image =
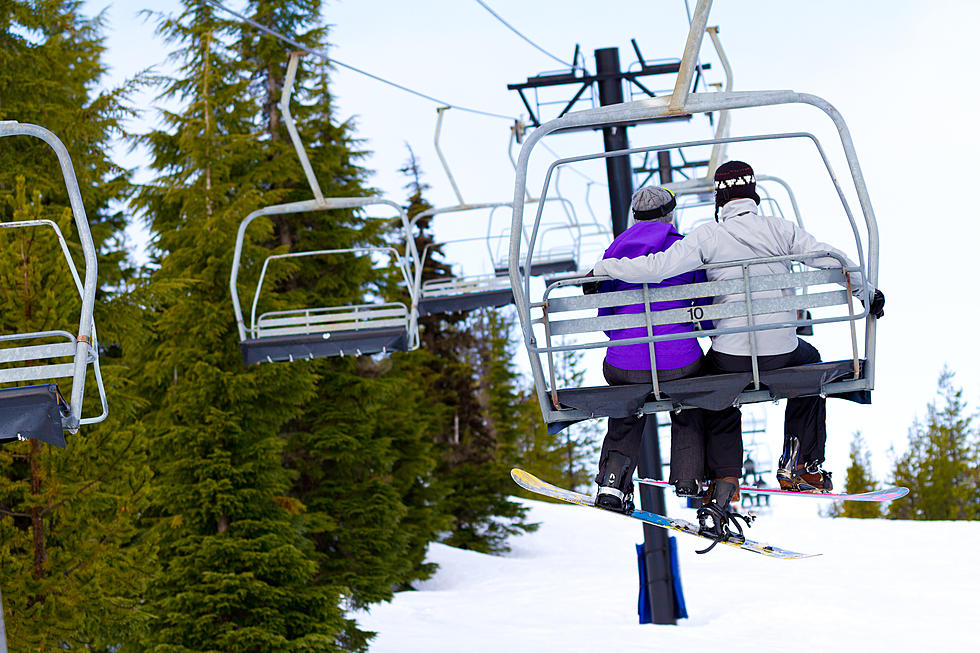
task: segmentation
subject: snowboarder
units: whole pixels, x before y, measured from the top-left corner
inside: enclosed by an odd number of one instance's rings
[[[843,253],[788,221],[760,214],[754,171],[746,162],[731,161],[719,166],[714,177],[716,222],[701,226],[666,251],[643,256],[607,257],[596,264],[593,274],[610,276],[631,283],[654,283],[694,269],[707,263],[824,251],[829,251],[843,257],[849,267],[855,266]],[[832,490],[831,474],[823,470],[826,435],[826,400],[818,395],[788,399],[784,425],[784,449],[776,476],[782,488],[795,491]],[[820,361],[820,354],[813,346],[797,337],[794,327],[755,331],[759,370],[770,370]],[[706,359],[712,368],[720,372],[751,371],[749,332],[714,336]],[[749,275],[781,274],[790,270],[790,260],[751,266]],[[737,266],[708,269],[707,276],[711,281],[740,277],[742,271]],[[758,324],[788,322],[796,319],[795,312],[760,315],[754,318]],[[883,317],[884,295],[875,288],[869,311],[876,318]],[[840,262],[830,257],[807,260],[808,265],[823,268],[837,267]],[[865,282],[860,273],[851,273],[854,295],[863,298]],[[718,327],[746,326],[745,318],[719,319]],[[741,301],[741,295],[714,297],[714,304]],[[781,291],[758,291],[753,296],[766,297]]]
[[[699,496],[703,480],[725,478],[731,491],[722,505],[726,505],[737,488],[742,469],[741,412],[732,407],[721,411],[690,409],[671,413],[671,461],[670,480],[679,496]],[[646,417],[646,415],[610,418],[600,454],[596,506],[620,512],[632,512],[633,473],[637,465]],[[606,258],[635,257],[667,250],[683,241],[672,225],[676,200],[669,190],[658,187],[643,187],[633,195],[631,203],[635,224],[616,237],[605,253]],[[662,382],[702,374],[705,364],[702,351],[695,337],[655,342],[658,381]],[[610,385],[652,383],[649,344],[608,346],[603,366],[604,377]],[[603,281],[585,286],[585,292],[609,292],[641,288],[639,284],[620,281]],[[704,271],[688,272],[658,281],[657,287],[704,282],[706,278]],[[646,327],[607,331],[612,341],[647,336]],[[694,332],[693,323],[653,326],[654,335]],[[599,315],[643,313],[643,304],[598,309]],[[689,306],[691,299],[651,303],[654,311]],[[696,303],[711,303],[708,298]]]

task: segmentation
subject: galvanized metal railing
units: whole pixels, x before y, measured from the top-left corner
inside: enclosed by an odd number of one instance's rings
[[[77,334],[59,330],[33,333],[11,334],[0,336],[0,341],[32,340],[54,337],[67,339],[67,343],[4,348],[0,354],[0,362],[27,362],[69,357],[74,358],[72,363],[37,365],[0,370],[0,383],[13,383],[47,379],[72,378],[72,387],[68,415],[63,418],[63,428],[72,433],[77,432],[80,425],[101,422],[108,416],[108,405],[99,366],[98,345],[93,316],[98,274],[97,256],[80,191],[69,153],[58,137],[50,131],[37,125],[0,120],[0,137],[23,135],[35,137],[47,143],[57,156],[65,184],[85,264],[84,281],[80,278],[62,233],[56,224],[48,220],[40,220],[0,223],[0,228],[49,227],[54,230],[80,296],[81,304]],[[102,406],[102,413],[95,417],[82,418],[86,371],[91,363]]]

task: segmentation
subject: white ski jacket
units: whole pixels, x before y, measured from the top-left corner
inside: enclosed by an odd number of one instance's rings
[[[632,283],[658,283],[665,279],[694,269],[704,264],[762,257],[830,251],[843,257],[849,267],[856,265],[839,250],[817,239],[788,220],[758,214],[759,206],[751,199],[735,199],[720,208],[719,222],[702,225],[665,251],[636,258],[613,258],[601,260],[594,267],[595,276],[604,275]],[[789,353],[797,347],[797,336],[793,327],[755,332],[757,355],[775,355]],[[712,348],[727,355],[750,356],[749,332],[713,336]],[[791,260],[750,266],[749,273],[753,276],[790,272]],[[741,267],[709,268],[706,272],[709,281],[741,278]],[[796,320],[794,312],[756,315],[756,324],[767,324]],[[840,264],[835,258],[824,257],[806,261],[808,266],[823,268],[837,268]],[[728,318],[715,321],[716,328],[727,328],[747,325],[746,318]],[[860,273],[852,273],[853,295],[863,298],[864,280]],[[744,301],[743,294],[716,296],[713,303]],[[753,298],[779,297],[784,291],[753,291]]]

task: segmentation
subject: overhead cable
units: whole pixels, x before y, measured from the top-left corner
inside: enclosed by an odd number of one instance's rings
[[[447,102],[358,68],[342,62],[330,56],[324,51],[312,49],[296,40],[282,34],[251,19],[227,7],[217,0],[204,0],[209,4],[231,15],[261,31],[301,50],[319,57],[325,61],[406,92],[438,104],[466,112],[512,121],[516,120],[516,117],[466,107]]]
[[[569,63],[549,52],[526,36],[511,25],[484,2],[481,0],[474,0],[495,18],[519,37],[533,47],[557,62],[574,69],[576,67],[574,63]]]

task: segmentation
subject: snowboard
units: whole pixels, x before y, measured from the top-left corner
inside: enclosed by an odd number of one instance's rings
[[[746,494],[755,494],[808,497],[822,499],[871,502],[878,501],[889,501],[901,498],[909,493],[908,488],[896,486],[889,487],[868,492],[854,494],[825,492],[801,492],[772,488],[763,488],[751,486],[740,486],[739,491]],[[638,483],[665,488],[674,488],[666,481],[657,479],[639,478]]]
[[[594,506],[594,497],[554,486],[519,468],[511,469],[512,479],[520,486],[529,491],[573,504],[603,510]],[[607,511],[603,511],[639,520],[659,527],[684,533],[712,542],[717,541],[712,538],[699,534],[699,527],[695,524],[680,519],[664,516],[641,510],[635,510],[628,515]],[[722,541],[723,544],[769,557],[784,559],[808,558],[819,554],[800,553],[757,542],[746,538],[743,542],[733,541]]]

